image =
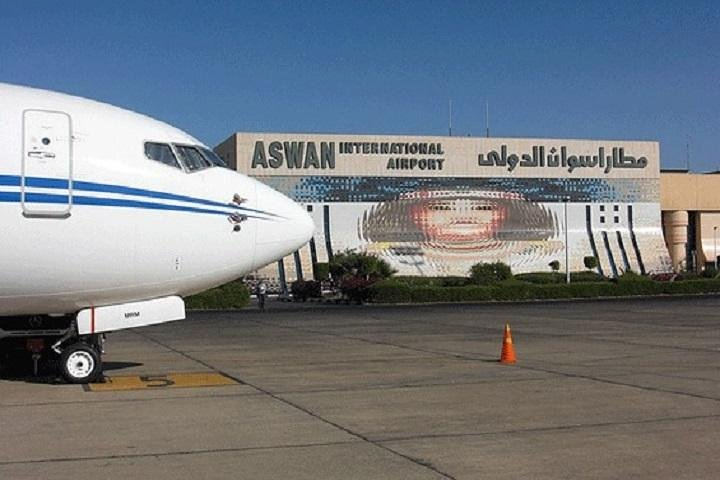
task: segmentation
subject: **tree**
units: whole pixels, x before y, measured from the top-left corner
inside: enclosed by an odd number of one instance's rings
[[[348,250],[335,254],[329,265],[329,270],[333,279],[339,286],[341,293],[350,301],[361,303],[369,299],[371,286],[378,281],[392,276],[395,272],[387,262],[371,254],[364,252],[357,252],[353,250]]]
[[[558,272],[560,268],[560,263],[558,260],[554,260],[549,263],[549,266],[553,272]]]
[[[598,261],[596,257],[594,256],[585,256],[583,261],[585,266],[588,270],[592,270],[596,269],[598,265]]]
[[[314,275],[315,280],[324,281],[329,279],[329,265],[330,264],[326,263],[319,262],[314,265],[313,269]]]

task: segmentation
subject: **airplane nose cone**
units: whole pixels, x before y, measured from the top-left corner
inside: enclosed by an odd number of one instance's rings
[[[312,218],[306,210],[301,209],[303,213],[297,221],[298,223],[298,229],[300,236],[303,239],[303,243],[307,243],[312,239],[314,232],[315,228],[315,224]]]
[[[277,259],[292,253],[301,248],[312,238],[315,228],[312,218],[303,207],[284,195],[261,183],[257,188],[258,209],[268,213],[268,217],[259,224],[256,236],[257,247],[256,252],[256,260],[260,266],[265,265]]]
[[[285,200],[292,205],[287,207],[288,213],[285,222],[287,223],[286,230],[286,237],[299,243],[296,248],[303,246],[312,238],[315,228],[314,222],[309,214],[302,206],[287,198]]]

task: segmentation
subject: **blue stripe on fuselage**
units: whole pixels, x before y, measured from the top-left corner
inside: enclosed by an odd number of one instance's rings
[[[133,200],[104,198],[81,196],[72,196],[73,205],[102,206],[174,211],[210,214],[228,216],[229,212],[187,206],[163,204],[157,203]],[[69,199],[67,195],[59,195],[39,193],[26,193],[26,203],[63,204],[68,204]],[[0,203],[18,203],[22,200],[19,192],[0,192]],[[246,215],[247,217],[268,220],[268,218],[252,215]]]
[[[111,184],[105,184],[85,181],[73,180],[72,185],[74,191],[81,191],[113,193],[184,202],[216,207],[231,208],[245,212],[257,213],[275,217],[280,216],[272,213],[236,205],[170,193]],[[69,186],[68,180],[54,178],[36,177],[26,177],[25,184],[29,187],[67,190]],[[21,177],[9,175],[0,175],[0,185],[11,186],[21,186]],[[73,199],[78,198],[73,194]]]

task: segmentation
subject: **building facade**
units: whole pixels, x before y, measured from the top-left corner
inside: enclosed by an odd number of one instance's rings
[[[258,179],[305,205],[316,223],[316,233],[309,245],[275,265],[267,267],[261,274],[290,281],[296,278],[311,278],[314,263],[329,261],[334,253],[348,249],[368,250],[389,262],[401,275],[465,276],[473,263],[501,261],[510,265],[514,273],[550,270],[548,264],[556,259],[564,270],[566,251],[570,270],[583,270],[585,256],[598,257],[600,274],[616,276],[629,269],[638,273],[669,272],[672,267],[661,224],[659,146],[657,142],[631,141],[451,137],[372,136],[270,133],[236,133],[215,149],[235,169]]]
[[[698,271],[711,265],[717,268],[720,251],[720,176],[717,172],[710,174],[695,174],[684,171],[662,171],[661,176],[661,203],[665,238],[675,271],[685,270]]]

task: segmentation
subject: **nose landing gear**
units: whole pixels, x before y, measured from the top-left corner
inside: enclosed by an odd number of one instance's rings
[[[79,335],[74,316],[66,316],[29,316],[3,317],[0,327],[0,362],[3,368],[1,372],[10,371],[22,372],[27,368],[23,366],[27,360],[32,360],[32,374],[37,377],[41,373],[59,373],[68,383],[87,383],[102,380],[102,358],[104,338],[102,334],[93,334]]]
[[[94,346],[81,342],[67,346],[60,355],[60,372],[65,380],[70,383],[81,384],[94,382],[102,377],[102,362],[100,353]]]
[[[104,335],[95,334],[77,337],[77,336],[61,339],[52,347],[60,356],[59,370],[64,379],[69,383],[81,384],[90,383],[102,379],[102,358],[104,339]],[[65,340],[75,341],[61,348],[61,346]]]

